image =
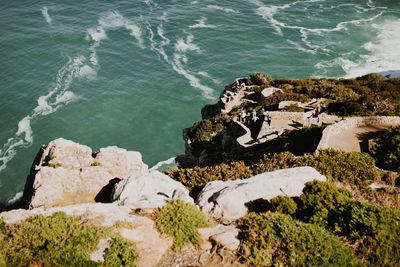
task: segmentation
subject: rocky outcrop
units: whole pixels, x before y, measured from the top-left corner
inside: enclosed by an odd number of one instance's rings
[[[133,209],[144,209],[161,207],[165,205],[167,200],[174,199],[180,199],[188,203],[193,204],[194,202],[190,196],[188,190],[180,183],[172,179],[168,176],[157,171],[153,171],[145,175],[139,176],[132,176],[128,179],[123,180],[116,184],[114,190],[112,199],[123,205],[128,206]]]
[[[92,154],[91,148],[62,138],[59,138],[42,147],[38,154],[37,159],[31,169],[31,173],[28,177],[24,191],[23,200],[25,207],[34,208],[44,206],[48,207],[58,205],[67,205],[79,203],[94,202],[97,195],[101,190],[105,186],[114,178],[125,179],[132,176],[139,176],[147,173],[147,165],[142,162],[140,153],[114,147],[103,148],[97,153]]]
[[[49,216],[57,212],[64,212],[69,216],[75,216],[79,217],[88,224],[94,226],[110,227],[114,226],[116,231],[123,237],[135,243],[135,249],[138,253],[138,257],[137,266],[155,266],[170,247],[173,240],[162,235],[155,229],[155,225],[153,221],[146,217],[132,214],[131,208],[114,204],[108,204],[94,203],[90,204],[82,204],[60,207],[54,207],[46,209],[42,208],[38,208],[30,210],[19,209],[1,213],[0,217],[4,219],[7,224],[14,224],[36,215],[40,215]],[[106,241],[100,241],[97,251],[90,256],[94,260],[101,260],[107,245]],[[118,226],[117,222],[125,222],[121,225],[130,225],[130,227]]]
[[[326,181],[326,177],[322,175],[313,168],[309,167],[298,167],[296,168],[286,169],[260,174],[244,180],[222,181],[215,181],[208,183],[200,193],[196,201],[201,210],[213,218],[225,222],[231,222],[243,216],[248,212],[248,208],[254,201],[263,200],[269,200],[279,195],[284,195],[292,197],[301,195],[303,189],[306,183],[315,179],[322,181]]]

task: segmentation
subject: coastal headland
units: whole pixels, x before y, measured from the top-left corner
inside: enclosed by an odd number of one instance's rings
[[[150,170],[142,160],[140,153],[113,146],[93,151],[90,147],[60,138],[42,146],[34,160],[21,199],[0,213],[0,266],[31,265],[160,266],[266,266],[281,265],[342,266],[379,265],[396,266],[400,260],[400,79],[373,73],[352,79],[336,79],[312,78],[299,80],[275,79],[264,73],[255,73],[247,77],[239,78],[225,88],[216,104],[207,105],[201,110],[202,120],[183,130],[186,154],[176,157],[176,167],[166,171]]]

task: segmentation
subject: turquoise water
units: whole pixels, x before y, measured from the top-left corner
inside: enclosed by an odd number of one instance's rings
[[[89,146],[94,150],[111,145],[141,152],[145,163],[151,166],[185,152],[181,131],[200,119],[200,109],[204,105],[215,101],[225,86],[236,78],[258,71],[269,73],[273,78],[337,77],[361,75],[370,72],[400,69],[400,1],[359,0],[355,1],[312,0],[304,1],[281,0],[217,1],[119,1],[115,4],[92,1],[42,1],[38,3],[5,0],[0,5],[0,126],[0,201],[8,201],[22,190],[31,164],[40,146],[58,137],[63,137]]]

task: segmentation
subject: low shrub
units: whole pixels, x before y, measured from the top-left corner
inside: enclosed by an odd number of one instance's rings
[[[166,206],[157,209],[154,213],[153,217],[157,227],[160,232],[170,235],[174,238],[173,247],[174,250],[178,250],[188,243],[199,244],[201,240],[197,231],[197,228],[211,226],[211,225],[207,220],[205,216],[196,206],[186,203],[181,200],[170,200]]]
[[[6,225],[0,218],[0,267],[3,260],[5,266],[102,266],[103,263],[90,260],[90,253],[96,249],[100,239],[104,238],[111,237],[110,246],[105,255],[105,262],[107,266],[123,266],[119,264],[124,262],[129,266],[134,266],[136,258],[136,252],[131,249],[131,244],[119,237],[111,231],[111,228],[100,228],[85,225],[79,218],[73,217],[68,217],[64,212],[59,212],[49,216],[38,215],[27,219],[21,223],[10,226]]]
[[[291,198],[287,196],[284,196],[280,195],[270,200],[271,210],[272,211],[281,213],[291,215],[295,214],[297,209],[297,203]]]
[[[240,161],[241,162],[232,162],[228,164],[224,164],[212,166],[202,167],[204,168],[198,167],[181,169],[173,168],[175,169],[169,168],[165,173],[175,180],[180,182],[187,187],[191,188],[195,186],[202,186],[207,184],[208,182],[218,180],[232,180],[248,178],[252,175],[252,171],[244,163]]]
[[[337,151],[329,149],[320,151],[319,155],[306,155],[297,159],[297,163],[302,166],[310,166],[315,168],[322,174],[326,176],[333,181],[344,181],[362,188],[367,188],[368,184],[381,176],[381,174],[375,167],[375,161],[371,156],[366,153],[348,152]]]
[[[381,137],[376,140],[376,143],[373,147],[371,155],[377,160],[377,165],[385,169],[400,172],[400,127],[396,127],[391,129]]]
[[[344,246],[340,239],[332,235],[323,228],[316,225],[308,224],[292,219],[290,216],[281,214],[261,214],[251,213],[239,221],[241,244],[240,251],[245,261],[250,264],[260,266],[354,266],[359,265],[356,259],[349,249]]]
[[[104,256],[105,262],[108,267],[131,266],[135,266],[137,259],[137,255],[135,251],[131,249],[133,244],[119,237],[115,237],[110,240],[110,246],[105,252]]]
[[[273,79],[267,74],[263,74],[262,72],[258,72],[250,75],[250,78],[251,84],[256,85],[262,85],[267,84]]]
[[[359,258],[368,265],[395,266],[400,262],[400,211],[365,202],[355,201],[351,200],[350,193],[346,190],[338,188],[333,184],[316,181],[307,183],[300,198],[295,218],[305,222],[320,225],[331,231],[337,235],[345,238],[350,246]]]
[[[3,256],[7,266],[29,266],[33,265],[50,266],[97,266],[100,264],[89,259],[89,252],[95,250],[100,238],[105,232],[105,230],[86,226],[79,223],[77,218],[67,217],[65,213],[60,212],[47,217],[42,215],[35,216],[27,219],[23,222],[12,227],[4,238],[0,252]]]
[[[340,189],[335,185],[331,183],[320,182],[315,180],[307,183],[303,190],[303,194],[300,196],[296,217],[307,223],[315,223],[325,227],[329,227],[334,230],[337,222],[337,216],[339,216],[343,210],[343,206],[352,198],[350,192],[344,189]]]
[[[255,163],[251,165],[251,169],[254,174],[258,174],[266,172],[274,171],[275,170],[289,168],[297,166],[296,159],[295,155],[289,152],[284,152],[280,153],[271,155],[270,154],[266,155],[264,155],[263,159],[262,159]]]

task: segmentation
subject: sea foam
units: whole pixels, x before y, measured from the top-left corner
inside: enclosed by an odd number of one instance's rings
[[[48,13],[48,9],[45,5],[45,7],[43,7],[41,11],[42,11],[42,14],[46,21],[49,25],[52,25],[52,20]]]

